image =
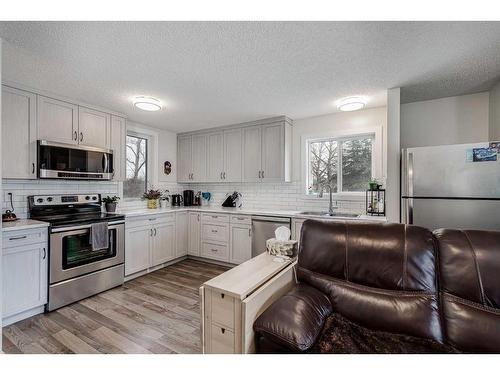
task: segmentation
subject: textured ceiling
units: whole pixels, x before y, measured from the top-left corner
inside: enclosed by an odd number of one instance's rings
[[[3,79],[45,90],[125,113],[132,120],[175,131],[185,131],[258,119],[283,114],[295,119],[335,112],[334,100],[351,95],[364,95],[368,97],[370,107],[385,105],[386,88],[402,86],[402,101],[408,102],[488,90],[500,76],[500,22],[396,22],[76,22],[0,22],[0,36],[3,40]],[[142,94],[154,96],[166,103],[163,111],[154,113],[143,112],[132,107],[131,97]]]

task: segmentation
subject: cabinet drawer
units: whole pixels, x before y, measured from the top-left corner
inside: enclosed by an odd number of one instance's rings
[[[150,215],[146,216],[134,217],[126,219],[126,224],[127,228],[133,228],[153,225],[167,223],[175,221],[175,217],[173,213],[168,214]]]
[[[214,222],[229,223],[229,215],[222,214],[213,214],[205,213],[203,214],[202,215],[202,221],[205,222]]]
[[[212,324],[211,327],[211,353],[216,354],[233,354],[235,345],[234,341],[235,337],[234,332],[225,328]]]
[[[231,215],[231,223],[234,224],[246,224],[251,225],[251,216],[247,215]]]
[[[234,329],[234,298],[232,297],[214,290],[212,290],[212,299],[211,303],[212,309],[212,321],[222,326],[230,329]]]
[[[212,224],[208,224],[204,223],[202,226],[202,240],[214,241],[223,242],[229,242],[229,228],[227,224],[218,225]]]
[[[37,243],[46,243],[48,234],[48,228],[42,228],[40,229],[33,229],[3,232],[3,249]]]
[[[202,257],[210,258],[212,259],[224,261],[229,261],[229,249],[228,245],[224,245],[207,242],[202,242]]]

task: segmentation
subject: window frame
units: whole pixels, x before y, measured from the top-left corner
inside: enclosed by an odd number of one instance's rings
[[[323,198],[320,198],[318,193],[309,193],[310,179],[310,144],[312,143],[324,141],[337,141],[337,156],[338,160],[337,167],[337,191],[331,194],[337,197],[343,195],[359,197],[364,196],[365,192],[363,191],[343,191],[343,178],[342,174],[343,170],[342,156],[343,150],[343,142],[360,139],[370,138],[372,139],[371,160],[371,180],[377,175],[376,170],[376,159],[377,131],[367,131],[369,132],[358,133],[347,135],[330,135],[315,137],[309,137],[305,138],[305,163],[304,167],[305,171],[304,182],[304,193],[306,198],[317,199],[328,199],[328,192],[323,193]]]
[[[153,176],[153,161],[151,156],[154,148],[154,139],[153,135],[137,130],[127,129],[126,137],[130,136],[140,138],[146,140],[146,161],[145,165],[146,169],[145,178],[145,192],[148,188],[148,186],[152,186]],[[125,197],[123,187],[123,193],[122,195],[125,202],[131,202],[141,200],[142,196],[134,197]],[[127,178],[127,164],[126,154],[127,150],[125,145],[125,178],[122,185],[124,185]]]

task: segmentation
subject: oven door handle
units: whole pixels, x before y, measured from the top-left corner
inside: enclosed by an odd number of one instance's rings
[[[51,230],[51,233],[55,233],[66,232],[70,231],[86,229],[91,228],[91,227],[90,223],[89,225],[83,225],[68,227],[56,228]],[[107,228],[111,229],[125,223],[124,219],[121,221],[115,221],[111,223]]]

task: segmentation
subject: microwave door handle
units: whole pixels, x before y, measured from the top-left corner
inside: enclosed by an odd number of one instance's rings
[[[102,160],[103,168],[103,172],[106,173],[107,173],[108,165],[108,157],[107,153],[104,153],[103,156],[103,162]]]

